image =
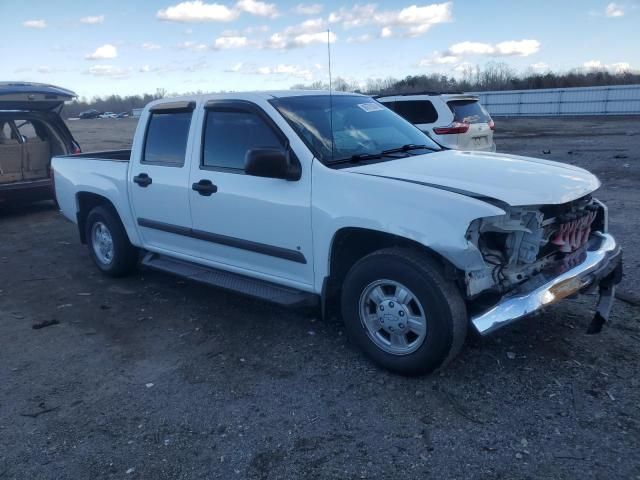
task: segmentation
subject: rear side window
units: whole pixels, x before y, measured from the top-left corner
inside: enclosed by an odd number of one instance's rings
[[[416,124],[426,124],[437,122],[438,116],[437,112],[431,101],[425,100],[412,100],[410,101],[398,101],[385,104],[394,111],[411,123]]]
[[[188,135],[193,111],[153,112],[148,123],[142,163],[150,163],[167,166],[175,166],[180,167],[184,165]]]
[[[37,124],[38,130],[36,130],[36,126],[29,121],[25,120],[15,120],[15,124],[21,136],[22,136],[28,141],[35,141],[46,140],[46,132],[40,123],[38,126]]]
[[[454,121],[466,123],[487,123],[492,119],[488,113],[477,100],[457,100],[447,102],[447,104],[454,115]]]
[[[0,144],[5,143],[12,143],[12,141],[17,141],[17,140],[9,122],[0,121]]]
[[[252,112],[239,110],[218,110],[212,109],[207,111],[204,138],[202,166],[213,168],[221,168],[239,170],[244,170],[246,152],[251,149],[268,147],[275,148],[282,148],[282,143],[272,128],[257,114]]]

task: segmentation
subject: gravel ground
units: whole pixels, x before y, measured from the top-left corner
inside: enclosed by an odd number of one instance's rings
[[[621,301],[615,305],[611,326],[595,337],[584,334],[597,298],[588,296],[558,304],[538,317],[522,321],[485,339],[470,338],[462,354],[443,372],[428,377],[404,378],[377,369],[349,344],[338,321],[321,322],[313,311],[290,311],[146,270],[122,280],[107,279],[94,268],[73,227],[47,203],[0,211],[0,403],[0,479],[189,479],[193,478],[250,479],[471,478],[640,479],[640,379],[637,372],[640,343],[640,308]],[[626,271],[623,288],[630,296],[637,293],[640,254],[637,232],[640,225],[640,123],[637,118],[498,120],[497,150],[565,161],[590,169],[604,181],[599,197],[611,206],[611,229],[625,247]],[[127,147],[136,124],[133,120],[70,121],[70,127],[85,150]],[[60,323],[39,330],[31,327],[53,319]]]

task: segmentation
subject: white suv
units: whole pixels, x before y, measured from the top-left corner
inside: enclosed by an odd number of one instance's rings
[[[416,94],[403,94],[377,97],[377,100],[412,123],[443,147],[458,150],[474,150],[495,152],[496,148],[493,138],[494,123],[486,109],[479,102],[477,96],[465,94],[443,94],[435,92],[427,92]]]

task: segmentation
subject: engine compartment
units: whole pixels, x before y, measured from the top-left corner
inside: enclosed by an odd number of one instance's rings
[[[466,279],[468,297],[472,297],[480,293],[488,291],[501,294],[509,291],[543,271],[553,269],[554,265],[565,265],[569,262],[579,263],[581,254],[588,248],[588,244],[593,232],[598,231],[605,233],[607,229],[606,206],[588,195],[571,202],[559,205],[544,205],[517,207],[508,207],[507,215],[477,219],[469,227],[466,238],[478,249],[484,259],[485,269],[469,272]]]

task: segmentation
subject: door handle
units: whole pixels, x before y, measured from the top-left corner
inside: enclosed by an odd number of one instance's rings
[[[148,176],[149,175],[145,173],[141,173],[138,175],[133,177],[133,182],[137,184],[141,187],[145,188],[152,184],[152,178]]]
[[[218,188],[209,180],[203,179],[198,182],[192,184],[192,189],[197,192],[201,195],[205,196],[209,196],[217,192]]]

